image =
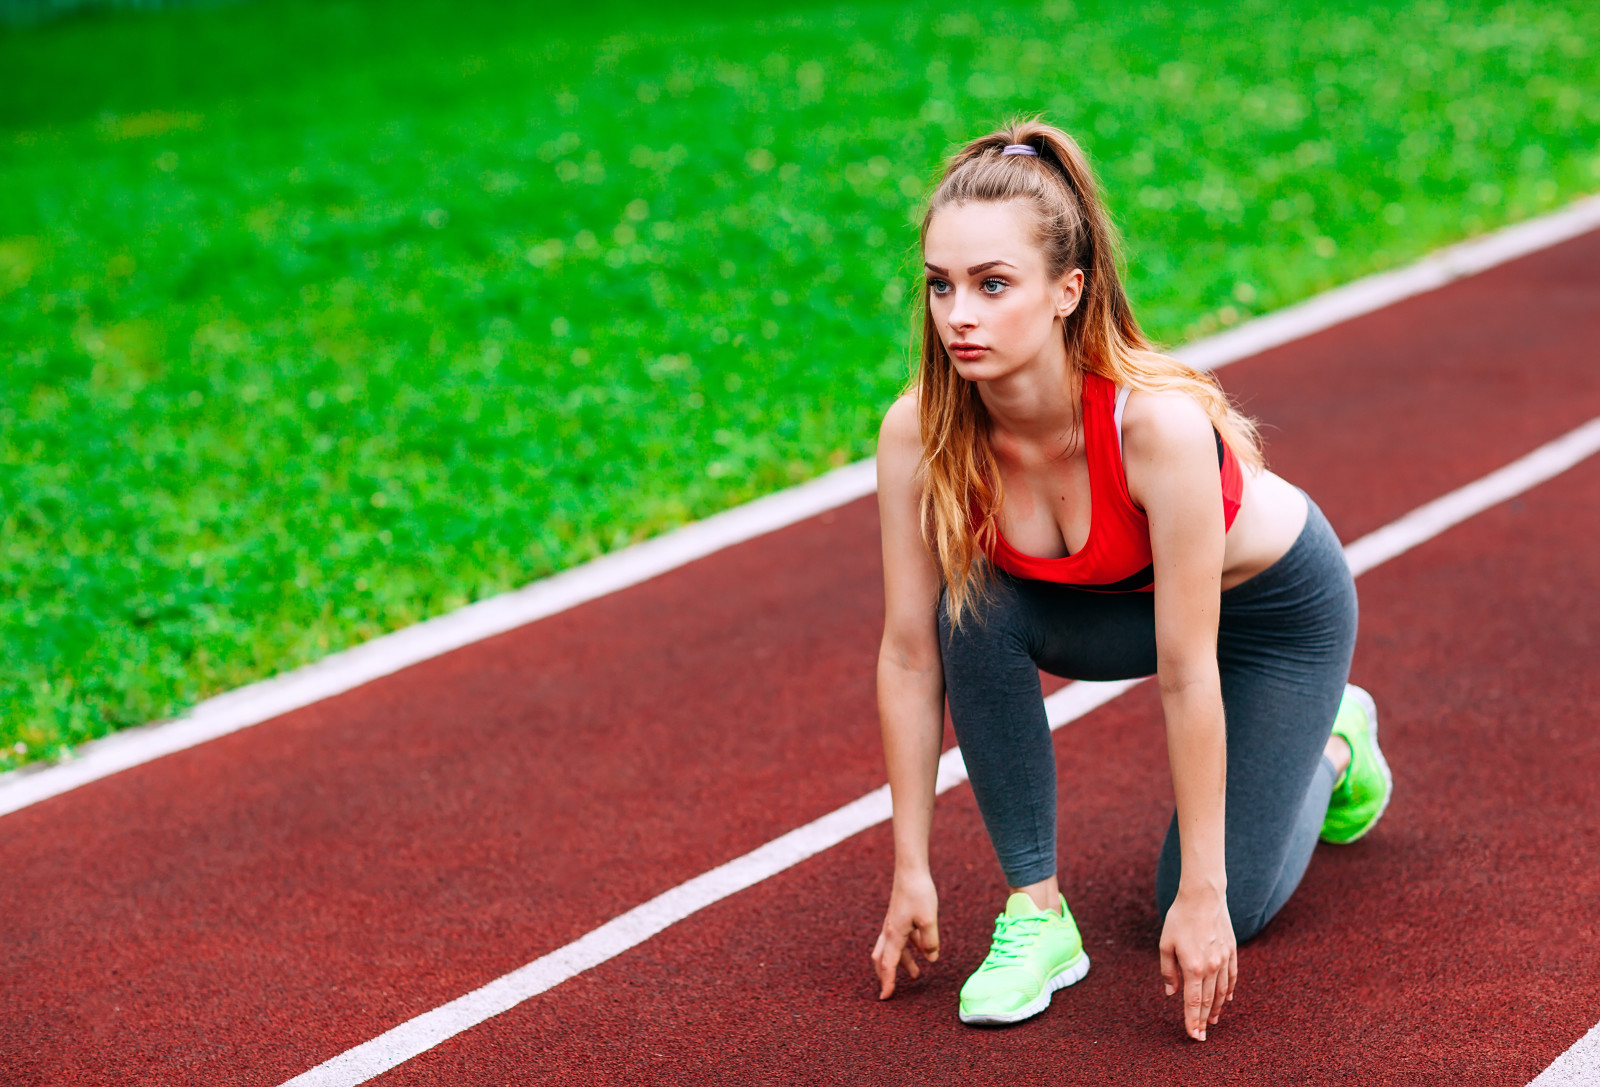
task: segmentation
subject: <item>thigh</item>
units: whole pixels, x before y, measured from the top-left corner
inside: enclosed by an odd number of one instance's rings
[[[1268,910],[1282,903],[1284,874],[1302,872],[1316,839],[1300,834],[1301,817],[1348,678],[1358,621],[1354,585],[1336,536],[1313,503],[1300,539],[1278,563],[1222,595],[1217,658],[1227,727],[1226,854],[1230,909],[1237,932],[1252,933],[1268,920]],[[1181,872],[1176,819],[1172,820],[1157,871],[1158,906],[1164,913],[1175,895]]]
[[[1234,666],[1223,670],[1223,691],[1227,721],[1226,850],[1230,905],[1237,925],[1252,930],[1266,919],[1257,916],[1268,904],[1287,864],[1311,783],[1320,765],[1348,673],[1331,666],[1325,675],[1286,676],[1272,667],[1252,668]]]
[[[1280,564],[1257,576],[1265,580],[1233,598],[1224,593],[1218,655],[1227,725],[1226,845],[1231,902],[1237,900],[1244,912],[1264,909],[1285,868],[1307,794],[1317,770],[1347,682],[1356,633],[1357,609],[1354,585],[1333,532],[1314,507],[1306,533]]]
[[[956,627],[950,622],[947,595],[940,603],[940,643],[948,707],[975,797],[999,861],[1010,886],[1024,886],[1046,878],[1056,870],[1056,765],[1050,730],[1041,697],[1038,670],[1031,655],[1031,625],[1013,584],[1006,580],[992,586],[986,598]]]
[[[1026,614],[1030,654],[1040,669],[1062,678],[1101,681],[1150,676],[1156,671],[1156,652],[1152,593],[1095,593],[1051,582],[1016,580],[1018,597]]]

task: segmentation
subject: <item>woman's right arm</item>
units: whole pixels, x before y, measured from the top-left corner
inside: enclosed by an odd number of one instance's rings
[[[897,967],[904,966],[913,979],[921,974],[910,947],[915,946],[931,962],[938,958],[937,899],[929,863],[929,842],[944,718],[944,684],[938,643],[937,612],[942,580],[921,536],[918,511],[920,443],[915,398],[907,394],[892,404],[881,427],[876,459],[886,601],[885,627],[877,666],[877,690],[881,729],[892,799],[895,862],[892,895],[872,956],[880,983],[880,999],[887,999],[895,989]]]

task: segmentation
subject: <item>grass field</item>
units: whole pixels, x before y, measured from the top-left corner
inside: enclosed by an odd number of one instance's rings
[[[519,584],[870,453],[879,414],[907,378],[917,205],[942,155],[1011,113],[1037,110],[1081,137],[1128,240],[1128,283],[1142,321],[1172,344],[1600,188],[1600,10],[1588,2],[1419,4],[1379,13],[1357,4],[997,4],[932,13],[922,5],[767,3],[746,17],[709,3],[641,8],[602,1],[553,18],[516,4],[263,1],[213,10],[88,17],[0,34],[0,343],[0,768],[57,756],[84,739],[179,712],[199,699]]]

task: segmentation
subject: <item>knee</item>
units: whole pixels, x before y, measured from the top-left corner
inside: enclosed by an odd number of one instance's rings
[[[1251,939],[1261,931],[1270,919],[1268,904],[1256,901],[1242,902],[1236,907],[1230,896],[1229,911],[1233,926],[1236,942],[1243,943]]]
[[[1170,821],[1157,861],[1155,884],[1155,897],[1158,918],[1163,924],[1167,913],[1175,900],[1181,875],[1181,860],[1175,812]]]
[[[1279,895],[1276,882],[1271,880],[1229,877],[1228,906],[1236,940],[1242,943],[1254,937],[1264,928],[1281,906],[1285,897]]]
[[[1271,918],[1273,910],[1270,895],[1236,885],[1231,875],[1228,893],[1228,909],[1236,941],[1242,943],[1259,933]],[[1167,914],[1176,899],[1180,881],[1180,866],[1175,832],[1162,854],[1157,866],[1155,894],[1158,918],[1164,923]]]

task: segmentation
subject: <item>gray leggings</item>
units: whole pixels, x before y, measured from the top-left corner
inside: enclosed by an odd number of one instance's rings
[[[1349,672],[1357,625],[1357,595],[1338,540],[1319,508],[1309,500],[1307,524],[1289,551],[1269,568],[1221,594],[1218,659],[1226,723],[1225,851],[1229,909],[1238,940],[1258,932],[1287,900],[1308,866],[1333,789],[1334,769],[1323,753]],[[995,572],[994,599],[953,633],[941,601],[940,627],[944,674],[952,719],[983,819],[1009,885],[1024,887],[1056,872],[1056,781],[1054,753],[1038,681],[1038,669],[1071,679],[1106,680],[1153,675],[1157,666],[1152,593],[1096,593]],[[1177,815],[1172,817],[1156,868],[1156,899],[1162,918],[1177,894],[1180,870]]]

